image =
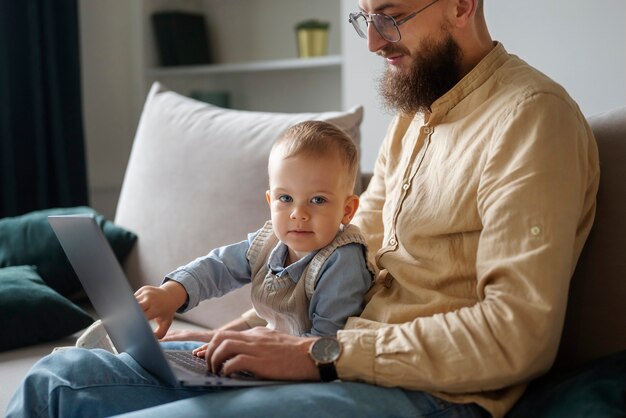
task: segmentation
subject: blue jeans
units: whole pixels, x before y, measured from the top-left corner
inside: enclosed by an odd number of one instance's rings
[[[383,387],[355,382],[309,383],[242,388],[219,389],[174,387],[164,384],[139,366],[132,357],[124,353],[117,356],[102,350],[68,349],[45,357],[33,367],[10,402],[7,412],[8,418],[39,417],[104,417],[124,413],[124,417],[278,417],[399,417],[484,417],[489,415],[475,404],[466,405],[449,403],[423,392]],[[173,347],[189,349],[199,344],[193,343],[170,343],[168,349]]]

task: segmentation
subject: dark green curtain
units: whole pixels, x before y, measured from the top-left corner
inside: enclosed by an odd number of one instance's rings
[[[42,208],[74,206],[88,204],[85,154],[81,102],[78,9],[77,0],[0,0],[0,217],[16,215]]]

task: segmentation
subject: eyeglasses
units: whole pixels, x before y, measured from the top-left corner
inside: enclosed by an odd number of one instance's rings
[[[437,2],[439,0],[435,0],[420,9],[397,21],[393,17],[383,14],[366,14],[362,12],[349,13],[349,23],[351,23],[360,37],[367,39],[368,27],[369,23],[373,23],[375,28],[382,38],[389,42],[398,42],[401,38],[399,26],[410,20],[418,14]]]

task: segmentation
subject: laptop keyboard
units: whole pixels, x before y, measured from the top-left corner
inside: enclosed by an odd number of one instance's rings
[[[169,351],[165,351],[165,355],[168,360],[188,370],[198,374],[205,375],[213,375],[208,371],[205,359],[198,357],[194,355],[189,351],[179,350],[173,350]]]
[[[191,351],[179,350],[164,350],[166,359],[187,370],[196,374],[213,377],[224,377],[220,375],[210,372],[207,368],[205,359],[193,355]],[[253,373],[246,371],[241,371],[230,376],[234,378],[246,380],[257,380]]]

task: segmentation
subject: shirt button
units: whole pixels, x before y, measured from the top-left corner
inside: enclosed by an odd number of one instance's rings
[[[409,189],[410,185],[408,183],[404,183],[402,187],[405,191]]]
[[[430,134],[432,132],[432,128],[427,126],[423,127],[423,133],[426,134]]]
[[[530,230],[531,234],[535,236],[539,235],[541,232],[541,228],[537,226],[532,226]]]
[[[391,238],[388,242],[390,246],[395,246],[397,242],[396,241],[394,238]]]

